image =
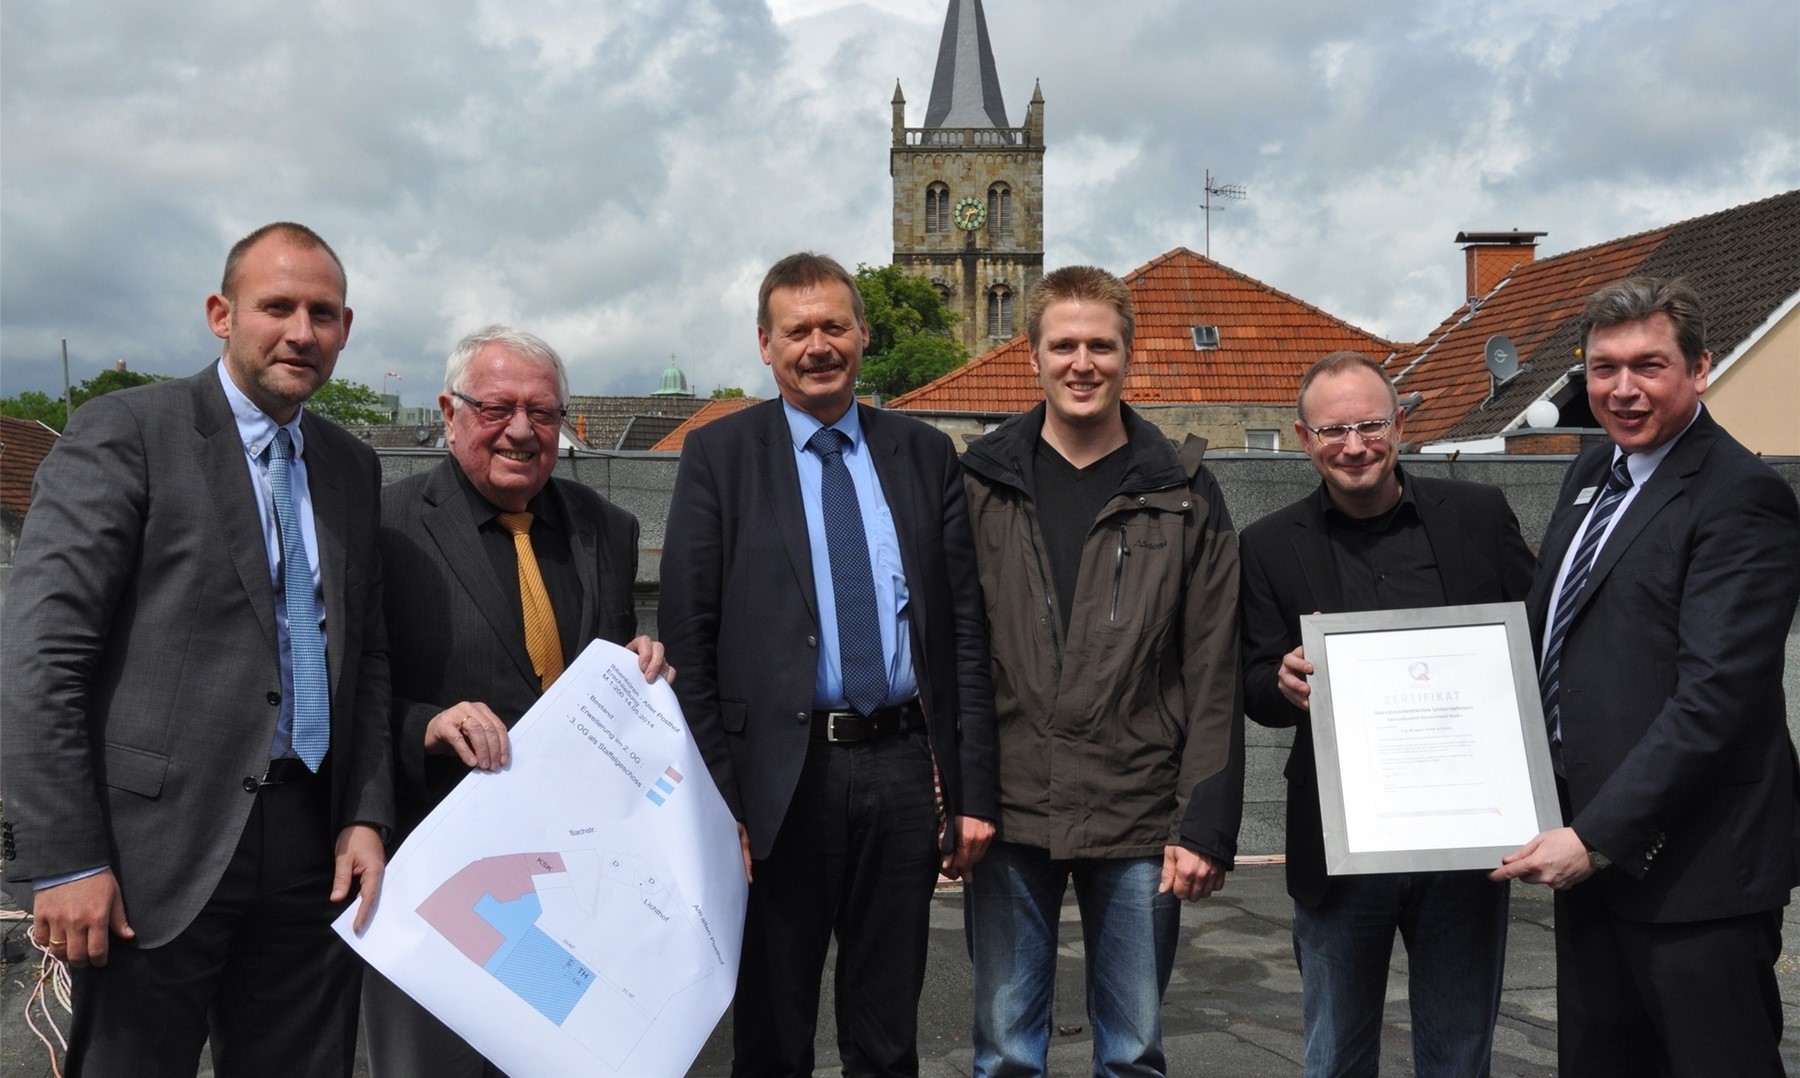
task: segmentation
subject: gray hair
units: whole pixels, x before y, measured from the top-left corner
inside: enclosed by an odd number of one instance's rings
[[[549,344],[534,334],[501,324],[492,324],[477,330],[462,338],[452,349],[445,367],[445,392],[453,394],[460,392],[470,363],[481,350],[489,345],[498,345],[510,352],[550,366],[555,372],[559,393],[558,406],[566,407],[569,400],[567,372],[562,358]]]
[[[1590,297],[1580,317],[1579,336],[1584,358],[1589,338],[1595,329],[1642,321],[1660,313],[1670,319],[1688,371],[1692,372],[1706,349],[1704,310],[1698,294],[1681,278],[1634,277],[1603,288]]]

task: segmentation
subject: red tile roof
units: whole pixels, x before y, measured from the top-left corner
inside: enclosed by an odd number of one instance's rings
[[[19,520],[26,516],[31,497],[31,489],[37,468],[54,444],[58,436],[54,430],[40,423],[9,416],[0,416],[0,509]]]
[[[1331,350],[1354,349],[1383,360],[1397,345],[1349,324],[1309,304],[1185,248],[1176,248],[1125,276],[1137,314],[1132,364],[1123,395],[1131,402],[1171,402],[1291,404],[1301,376],[1312,363]],[[1035,405],[1043,395],[1030,369],[1028,341],[1020,335],[932,383],[891,400],[888,407],[926,411],[1021,412]],[[1191,326],[1218,326],[1219,348],[1196,351]]]
[[[680,451],[691,432],[706,424],[760,402],[761,398],[743,397],[710,400],[652,447],[652,451]]]
[[[1408,414],[1406,437],[1414,444],[1484,438],[1504,430],[1579,362],[1576,320],[1592,292],[1633,275],[1684,276],[1706,303],[1708,345],[1717,360],[1729,354],[1781,304],[1800,289],[1800,189],[1752,203],[1518,266],[1470,311],[1467,305],[1458,308],[1437,329],[1389,363],[1401,395],[1420,392],[1424,400]],[[1512,339],[1521,362],[1531,364],[1488,401],[1491,383],[1482,354],[1486,341],[1497,333]]]

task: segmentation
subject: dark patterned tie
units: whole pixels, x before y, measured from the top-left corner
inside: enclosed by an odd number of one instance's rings
[[[317,772],[329,746],[329,691],[324,648],[315,605],[313,576],[292,497],[291,471],[292,447],[288,430],[279,428],[270,449],[268,476],[273,493],[280,532],[282,571],[293,684],[291,743],[295,752],[311,771]]]
[[[1621,454],[1613,466],[1604,489],[1593,509],[1585,532],[1572,560],[1557,599],[1556,616],[1547,638],[1541,683],[1545,717],[1554,759],[1560,765],[1561,735],[1560,712],[1560,665],[1562,648],[1577,602],[1591,570],[1609,521],[1633,483],[1627,467],[1628,454]]]
[[[829,426],[814,433],[806,447],[822,459],[822,503],[835,604],[842,677],[847,703],[865,715],[883,705],[888,689],[868,543],[854,485],[842,455],[849,436]]]

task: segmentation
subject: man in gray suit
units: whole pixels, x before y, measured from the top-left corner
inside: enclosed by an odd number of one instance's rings
[[[310,228],[282,222],[255,231],[230,250],[220,290],[205,301],[209,326],[224,342],[222,360],[191,377],[103,396],[82,406],[39,471],[6,605],[2,648],[6,886],[35,910],[34,940],[73,968],[74,1008],[68,1063],[70,1074],[193,1074],[209,1034],[218,1075],[348,1075],[353,1060],[360,965],[329,927],[358,883],[366,918],[386,864],[380,837],[393,821],[387,706],[389,687],[376,523],[381,471],[371,449],[301,406],[330,376],[351,324],[341,261]]]
[[[568,393],[565,364],[550,344],[529,333],[494,324],[464,337],[449,354],[440,404],[451,454],[433,469],[392,484],[382,492],[382,539],[394,693],[391,711],[402,839],[473,769],[496,770],[510,761],[509,731],[589,641],[600,637],[634,650],[647,681],[675,673],[663,663],[663,646],[637,634],[632,589],[636,574],[639,529],[637,519],[582,484],[552,477]],[[372,970],[365,976],[364,1009],[371,1066],[376,1077],[419,1075],[448,1078],[500,1074],[481,1055],[389,981]]]

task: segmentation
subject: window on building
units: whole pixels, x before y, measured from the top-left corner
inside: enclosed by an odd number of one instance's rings
[[[928,186],[926,193],[926,210],[925,233],[930,234],[950,233],[951,229],[951,202],[949,188],[941,182],[934,182]]]
[[[997,182],[988,189],[987,226],[996,237],[1009,237],[1012,229],[1012,196],[1009,185]]]
[[[1009,338],[1014,335],[1013,298],[1010,289],[1002,284],[989,289],[987,308],[988,320],[988,336],[994,338]]]
[[[1245,448],[1254,451],[1276,451],[1280,450],[1279,430],[1273,429],[1245,429]]]
[[[1191,325],[1190,329],[1195,349],[1200,351],[1220,348],[1220,338],[1219,327],[1215,325]]]

